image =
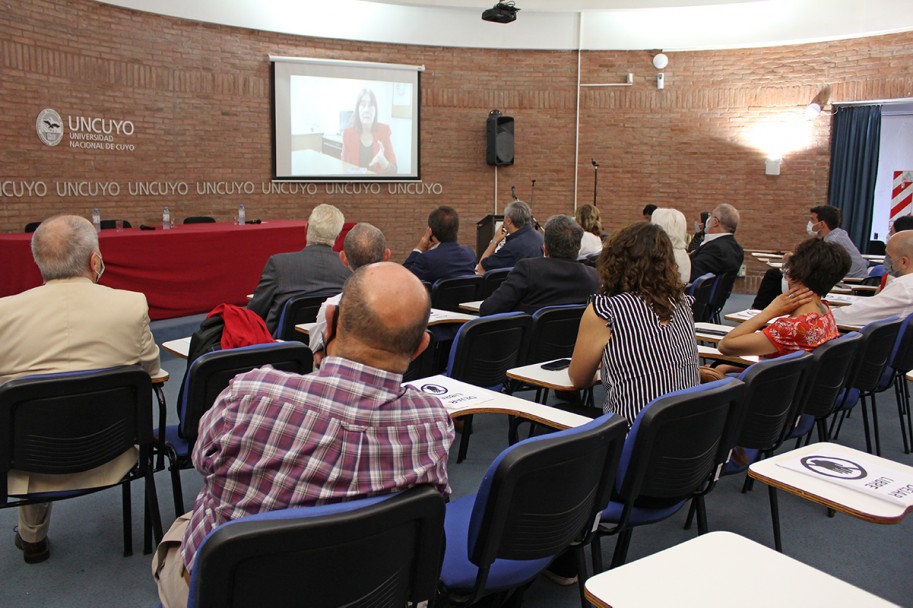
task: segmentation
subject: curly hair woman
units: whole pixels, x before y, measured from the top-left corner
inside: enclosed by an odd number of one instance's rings
[[[691,387],[699,384],[699,375],[694,323],[689,299],[685,296],[669,237],[658,225],[639,221],[619,231],[607,243],[596,263],[601,282],[600,293],[593,296],[583,315],[569,371],[570,380],[579,388],[591,386],[597,369],[602,367],[602,381],[608,393],[602,410],[624,416],[631,425],[642,408],[655,398],[672,391]]]

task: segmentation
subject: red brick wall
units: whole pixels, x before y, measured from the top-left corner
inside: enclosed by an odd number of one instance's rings
[[[485,164],[485,119],[493,107],[516,119],[516,165],[498,168],[499,210],[509,201],[511,184],[528,201],[532,179],[536,179],[534,211],[541,220],[556,212],[572,212],[576,171],[578,202],[593,200],[592,157],[599,161],[599,205],[611,230],[638,218],[644,203],[678,207],[691,218],[720,202],[731,202],[744,213],[738,239],[747,247],[789,248],[803,236],[807,208],[826,201],[830,122],[823,116],[798,128],[809,129],[808,148],[785,156],[780,177],[764,176],[764,154],[746,146],[746,132],[771,120],[794,119],[826,83],[832,85],[831,99],[843,101],[913,96],[913,33],[827,43],[759,49],[671,53],[664,91],[657,90],[650,52],[582,52],[580,82],[624,82],[625,73],[635,73],[633,87],[581,88],[579,160],[575,167],[577,52],[564,51],[511,51],[376,44],[289,36],[185,21],[79,0],[37,0],[6,5],[0,27],[0,178],[9,194],[11,184],[42,182],[49,186],[46,196],[0,196],[0,231],[19,231],[28,222],[63,210],[86,215],[97,205],[105,217],[124,217],[135,223],[157,223],[163,204],[169,204],[175,217],[206,214],[228,221],[243,201],[249,218],[304,218],[317,203],[335,203],[349,219],[373,222],[387,234],[396,259],[402,259],[420,235],[427,212],[436,204],[453,204],[464,218],[461,240],[474,245],[474,221],[493,210],[495,169]],[[314,195],[262,194],[260,188],[271,176],[269,54],[426,65],[422,80],[422,178],[441,187],[443,194],[390,194],[385,183],[378,194],[328,194],[323,183]],[[33,128],[38,111],[49,106],[62,114],[131,120],[135,125],[132,152],[76,150],[64,143],[52,148],[40,143]],[[187,196],[130,196],[129,185],[139,182],[186,182]],[[119,196],[58,196],[56,183],[119,184]],[[197,182],[254,182],[255,194],[197,194]]]

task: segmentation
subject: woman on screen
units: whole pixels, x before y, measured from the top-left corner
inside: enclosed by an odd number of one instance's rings
[[[343,139],[342,160],[379,174],[396,174],[396,157],[390,137],[392,132],[388,125],[377,122],[377,102],[375,94],[369,89],[365,88],[359,92],[351,125],[343,131]]]

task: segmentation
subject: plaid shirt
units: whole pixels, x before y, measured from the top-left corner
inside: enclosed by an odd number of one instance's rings
[[[192,571],[198,547],[208,533],[224,522],[260,512],[337,502],[398,491],[419,484],[434,484],[445,497],[450,494],[446,466],[449,448],[454,436],[453,423],[439,399],[401,385],[402,376],[337,357],[326,357],[319,371],[305,376],[277,371],[268,366],[236,376],[201,420],[192,460],[205,481],[195,503],[181,549],[185,565]]]

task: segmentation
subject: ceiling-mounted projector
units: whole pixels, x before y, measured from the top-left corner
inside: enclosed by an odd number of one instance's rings
[[[482,16],[482,20],[492,22],[506,24],[516,20],[516,14],[520,9],[516,8],[513,2],[497,3],[493,8],[483,11]]]

